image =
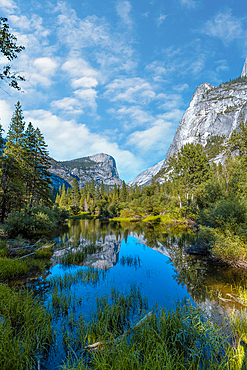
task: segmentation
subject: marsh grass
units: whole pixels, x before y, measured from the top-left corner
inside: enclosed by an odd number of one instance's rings
[[[162,369],[172,370],[177,369],[182,370],[189,369],[194,370],[205,369],[218,370],[233,370],[246,369],[238,366],[244,363],[239,361],[238,351],[231,349],[229,343],[221,334],[219,329],[210,322],[205,320],[201,311],[186,303],[177,304],[172,312],[157,307],[152,310],[152,315],[145,315],[147,303],[141,296],[139,288],[133,286],[129,294],[121,294],[114,288],[109,297],[99,298],[97,302],[97,309],[90,322],[86,323],[82,318],[76,322],[77,331],[73,338],[74,342],[85,346],[99,341],[103,343],[98,351],[90,351],[82,348],[81,355],[76,357],[74,352],[70,352],[70,358],[62,369],[67,370],[94,369],[100,370],[110,369],[114,370],[139,369],[153,370]],[[71,334],[66,332],[65,338],[67,344]],[[139,320],[145,317],[141,324],[135,325]]]
[[[33,295],[27,291],[16,292],[13,288],[10,288],[4,284],[0,284],[0,366],[1,370],[26,370],[34,368],[37,361],[37,356],[41,355],[50,343],[52,339],[51,317],[47,312],[41,303],[34,299]]]
[[[101,278],[104,279],[106,275],[106,271],[100,271],[93,268],[91,268],[87,269],[79,270],[74,273],[66,273],[62,276],[58,276],[54,277],[49,280],[49,284],[50,288],[54,288],[53,287],[57,288],[61,291],[65,289],[69,289],[73,286],[72,285],[80,283],[89,284],[97,284]]]
[[[11,280],[16,278],[19,277],[24,276],[31,272],[40,272],[44,271],[46,267],[46,263],[45,261],[35,260],[33,258],[19,259],[21,260],[15,259],[13,259],[5,257],[0,257],[0,280],[5,281]]]

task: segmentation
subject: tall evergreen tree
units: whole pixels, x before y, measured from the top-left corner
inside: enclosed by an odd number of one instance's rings
[[[126,201],[128,194],[127,188],[125,182],[126,181],[123,181],[121,189],[120,196],[122,201]]]
[[[74,206],[79,206],[80,204],[80,193],[79,184],[77,179],[76,176],[73,180],[72,185],[72,202]]]
[[[51,184],[50,174],[48,170],[50,166],[50,161],[48,156],[47,145],[41,132],[38,128],[35,130],[31,122],[30,122],[25,132],[24,139],[25,149],[24,153],[25,157],[25,168],[26,188],[26,192],[28,196],[27,203],[32,206],[33,203],[38,203],[42,200],[43,204],[50,204]]]
[[[13,114],[7,135],[6,146],[2,149],[1,162],[1,219],[4,220],[6,214],[10,212],[12,208],[20,209],[24,203],[24,190],[25,192],[24,179],[24,132],[25,124],[20,103],[19,100],[15,107],[15,111]]]

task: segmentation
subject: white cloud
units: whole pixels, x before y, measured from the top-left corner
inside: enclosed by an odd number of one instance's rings
[[[26,71],[25,76],[28,81],[31,85],[33,87],[39,84],[44,87],[49,87],[52,83],[52,78],[55,74],[59,66],[58,62],[54,59],[48,57],[44,57],[33,59],[29,58],[27,54],[25,57],[20,59],[21,61],[22,69]],[[27,83],[23,85],[28,89],[30,88]]]
[[[10,13],[14,12],[14,10],[15,12],[17,8],[18,10],[18,8],[14,1],[10,0],[0,0],[0,7],[6,10]]]
[[[158,27],[162,24],[165,19],[166,19],[167,15],[160,14],[160,15],[157,20],[157,25]]]
[[[17,27],[23,30],[28,30],[30,27],[30,23],[31,23],[29,19],[25,16],[23,15],[19,15],[13,14],[8,17],[10,18],[8,18],[11,23],[12,28],[13,27]]]
[[[33,64],[36,68],[40,74],[48,76],[53,76],[56,71],[58,67],[58,63],[53,59],[46,57],[41,57],[43,58],[38,58],[34,60]]]
[[[180,0],[182,5],[187,6],[189,8],[194,8],[196,7],[196,3],[195,0]]]
[[[74,92],[75,96],[77,96],[80,100],[83,107],[87,107],[89,106],[94,109],[96,109],[96,104],[97,92],[93,89],[79,89],[75,91]]]
[[[78,18],[75,10],[70,7],[68,3],[62,2],[58,2],[58,5],[55,10],[60,13],[57,18],[58,28],[57,30],[60,41],[64,44],[67,44],[71,49],[75,50],[79,50],[86,47],[93,46],[108,45],[109,43],[108,27],[103,17],[102,19],[101,19],[94,15],[92,16],[88,16],[83,19]]]
[[[72,86],[74,88],[82,87],[86,88],[95,87],[99,84],[98,83],[97,79],[90,77],[81,77],[81,78],[74,80],[73,79]]]
[[[130,2],[128,1],[119,1],[116,7],[117,13],[120,17],[122,21],[128,28],[132,28],[132,25],[133,23],[131,19],[130,14],[132,8]]]
[[[69,58],[62,66],[62,70],[63,70],[68,73],[69,76],[79,78],[84,76],[89,77],[96,77],[98,73],[95,69],[93,69],[87,61],[82,58],[78,57],[73,57],[75,58]]]
[[[5,131],[4,135],[2,136],[5,136],[8,130],[9,124],[10,123],[13,112],[14,109],[4,100],[0,100],[0,123]]]
[[[119,171],[121,176],[133,176],[141,170],[143,163],[139,158],[134,156],[130,151],[120,149],[117,143],[111,142],[108,138],[101,135],[90,132],[85,124],[79,124],[74,120],[66,120],[62,119],[48,111],[42,110],[33,110],[35,111],[24,112],[27,120],[32,122],[35,127],[39,127],[45,138],[52,157],[57,160],[67,160],[91,155],[102,152],[112,155],[116,160]]]
[[[171,142],[172,137],[173,133],[173,122],[169,121],[165,121],[162,119],[157,119],[150,128],[143,131],[136,131],[130,135],[129,140],[129,145],[135,145],[142,153],[147,155],[150,150],[153,152],[159,152],[164,153],[164,148],[167,144]]]
[[[51,106],[53,108],[70,113],[75,114],[83,114],[83,110],[81,106],[81,102],[77,99],[69,97],[65,97],[65,98],[56,101],[52,101]]]
[[[125,128],[128,129],[133,129],[133,128],[138,126],[142,126],[145,124],[153,122],[154,120],[153,116],[148,112],[144,110],[139,106],[134,106],[128,107],[124,106],[116,110],[116,109],[112,108],[108,110],[109,113],[113,115],[117,119],[125,122]]]
[[[225,12],[218,14],[210,20],[208,20],[202,30],[206,34],[209,36],[214,37],[220,38],[225,45],[234,40],[239,39],[246,37],[246,33],[242,27],[242,21],[232,15],[230,9]]]
[[[107,89],[104,95],[110,98],[111,101],[125,101],[131,103],[140,103],[144,104],[148,103],[155,97],[155,93],[150,83],[139,77],[133,78],[126,78],[116,79],[111,83],[106,86]]]

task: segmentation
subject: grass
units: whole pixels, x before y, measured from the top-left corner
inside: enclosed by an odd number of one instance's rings
[[[89,212],[82,212],[77,215],[71,216],[70,215],[69,219],[83,219],[81,220],[88,219],[96,219],[99,217],[95,215],[91,215],[91,213]]]
[[[189,369],[234,370],[244,369],[245,355],[238,344],[236,350],[232,349],[228,342],[217,327],[211,322],[205,320],[201,311],[185,303],[177,304],[173,311],[168,311],[157,307],[152,309],[152,314],[146,315],[147,303],[142,297],[140,290],[136,287],[132,287],[130,294],[123,294],[114,289],[110,296],[98,299],[96,312],[92,315],[92,320],[88,323],[81,319],[73,323],[77,328],[77,337],[67,332],[65,338],[68,344],[69,338],[82,344],[81,355],[72,354],[62,370],[71,370],[92,369],[96,370],[107,369],[122,370],[131,369],[150,370],[154,369],[181,370]],[[93,351],[88,350],[84,347],[100,341],[99,350]]]
[[[149,215],[149,216],[141,218],[137,218],[131,217],[133,218],[123,217],[115,217],[111,219],[108,220],[110,221],[129,222],[138,222],[140,221],[148,223],[162,223],[170,225],[176,223],[186,223],[186,220],[183,218],[176,219],[172,217],[169,215],[159,215],[153,216],[155,215]]]
[[[126,222],[137,222],[142,220],[138,218],[119,217],[115,217],[110,219],[109,220],[109,221],[113,221]]]
[[[46,311],[41,303],[34,299],[33,295],[27,291],[16,292],[15,290],[8,287],[4,284],[0,284],[0,366],[1,370],[24,370],[33,369],[37,362],[38,356],[41,356],[45,349],[50,343],[52,338],[51,317]]]
[[[90,284],[88,283],[93,284],[97,283],[100,279],[100,278],[104,278],[106,273],[105,271],[100,271],[93,268],[91,268],[87,269],[79,270],[74,273],[66,273],[62,276],[54,277],[49,280],[49,284],[50,288],[51,288],[55,287],[60,289],[61,292],[64,289],[69,289],[75,284],[81,283]]]

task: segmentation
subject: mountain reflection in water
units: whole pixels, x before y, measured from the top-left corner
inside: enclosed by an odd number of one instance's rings
[[[97,220],[70,220],[67,228],[59,230],[52,236],[62,242],[66,242],[71,245],[69,250],[76,251],[79,247],[91,244],[103,247],[97,253],[87,256],[86,260],[82,263],[83,266],[106,270],[114,267],[120,262],[120,250],[123,249],[123,255],[130,237],[132,241],[132,247],[129,253],[133,255],[141,253],[133,247],[133,237],[135,240],[135,244],[139,243],[144,246],[146,246],[157,252],[150,260],[150,270],[154,271],[156,266],[159,269],[161,254],[167,257],[166,262],[171,261],[175,268],[172,272],[172,277],[176,283],[187,290],[189,294],[196,303],[207,310],[212,303],[212,296],[219,303],[216,297],[219,291],[224,297],[231,292],[231,287],[241,282],[245,284],[245,271],[214,262],[206,256],[189,255],[185,249],[195,242],[195,236],[192,230],[186,230],[180,226],[169,228],[159,224],[149,225],[139,222],[131,223],[105,222]],[[231,309],[237,305],[223,299],[220,303],[223,307]],[[61,251],[54,255],[55,258],[65,252]],[[165,281],[160,281],[160,285],[165,284]],[[166,265],[162,266],[165,270]]]

